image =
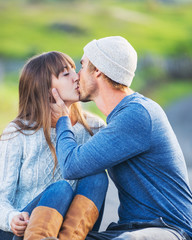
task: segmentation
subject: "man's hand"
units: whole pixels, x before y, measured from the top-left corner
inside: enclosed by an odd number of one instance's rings
[[[21,212],[21,213],[13,217],[10,226],[11,224],[11,228],[14,234],[18,236],[23,236],[26,228],[29,221],[29,216],[28,212]]]
[[[54,98],[56,103],[51,104],[51,125],[52,127],[56,127],[56,124],[59,118],[63,116],[69,116],[69,111],[63,100],[61,99],[56,89],[54,87],[52,90],[52,94]]]

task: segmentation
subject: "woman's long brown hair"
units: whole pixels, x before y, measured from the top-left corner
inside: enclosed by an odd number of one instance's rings
[[[52,74],[58,78],[59,74],[64,70],[64,66],[75,68],[75,64],[73,60],[67,55],[63,53],[54,51],[55,52],[50,52],[39,55],[32,58],[27,62],[23,68],[20,76],[19,87],[19,112],[17,117],[13,121],[17,126],[17,130],[23,134],[27,134],[23,130],[34,130],[34,133],[41,128],[43,128],[45,138],[50,149],[55,163],[54,171],[57,164],[57,160],[56,153],[53,143],[51,141],[50,130],[51,132],[51,110],[50,106],[51,102],[51,90]],[[87,123],[84,115],[82,112],[79,103],[71,104],[70,114],[75,122],[79,121],[88,131],[92,136],[93,134],[90,128]]]

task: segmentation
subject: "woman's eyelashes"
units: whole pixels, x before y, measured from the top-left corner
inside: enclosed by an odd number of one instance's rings
[[[63,76],[68,76],[69,74],[69,72],[65,72],[64,71]]]

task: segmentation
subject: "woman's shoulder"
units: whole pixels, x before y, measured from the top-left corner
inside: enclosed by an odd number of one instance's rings
[[[90,128],[94,134],[98,132],[100,130],[106,126],[105,122],[99,117],[89,112],[85,112],[85,110],[83,113],[86,120],[87,124]],[[85,139],[89,138],[91,136],[84,125],[78,122],[73,126],[73,131],[75,135],[76,139],[80,139],[81,144],[82,142],[82,138]]]
[[[9,123],[0,136],[0,146],[1,152],[0,155],[2,156],[1,154],[5,154],[7,151],[10,152],[11,150],[11,154],[9,153],[9,155],[11,155],[15,154],[16,156],[18,152],[20,152],[19,148],[20,149],[21,149],[23,144],[23,138],[21,133],[17,131],[17,126],[15,123],[11,122],[12,123]]]
[[[5,135],[9,135],[7,136],[13,135],[11,136],[15,135],[15,137],[18,133],[18,127],[16,123],[12,122],[10,122],[5,128],[3,131],[2,136],[3,137]]]
[[[84,112],[85,117],[88,124],[91,128],[101,128],[106,126],[106,125],[105,121],[98,116],[92,113],[88,112]]]
[[[1,139],[17,138],[21,138],[30,137],[32,138],[40,132],[44,131],[43,130],[41,127],[38,131],[34,130],[27,129],[27,130],[22,129],[16,122],[12,121],[12,123],[11,121],[3,131],[2,136],[1,134]]]

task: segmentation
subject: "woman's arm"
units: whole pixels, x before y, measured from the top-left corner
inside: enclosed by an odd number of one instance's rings
[[[16,133],[6,134],[2,135],[0,142],[0,172],[1,170],[0,179],[0,229],[7,231],[11,231],[10,224],[13,217],[20,213],[20,212],[12,206],[15,200],[15,196],[19,177],[23,154],[22,155],[23,142],[22,133]],[[15,127],[9,127],[3,132],[11,132],[15,131]]]

